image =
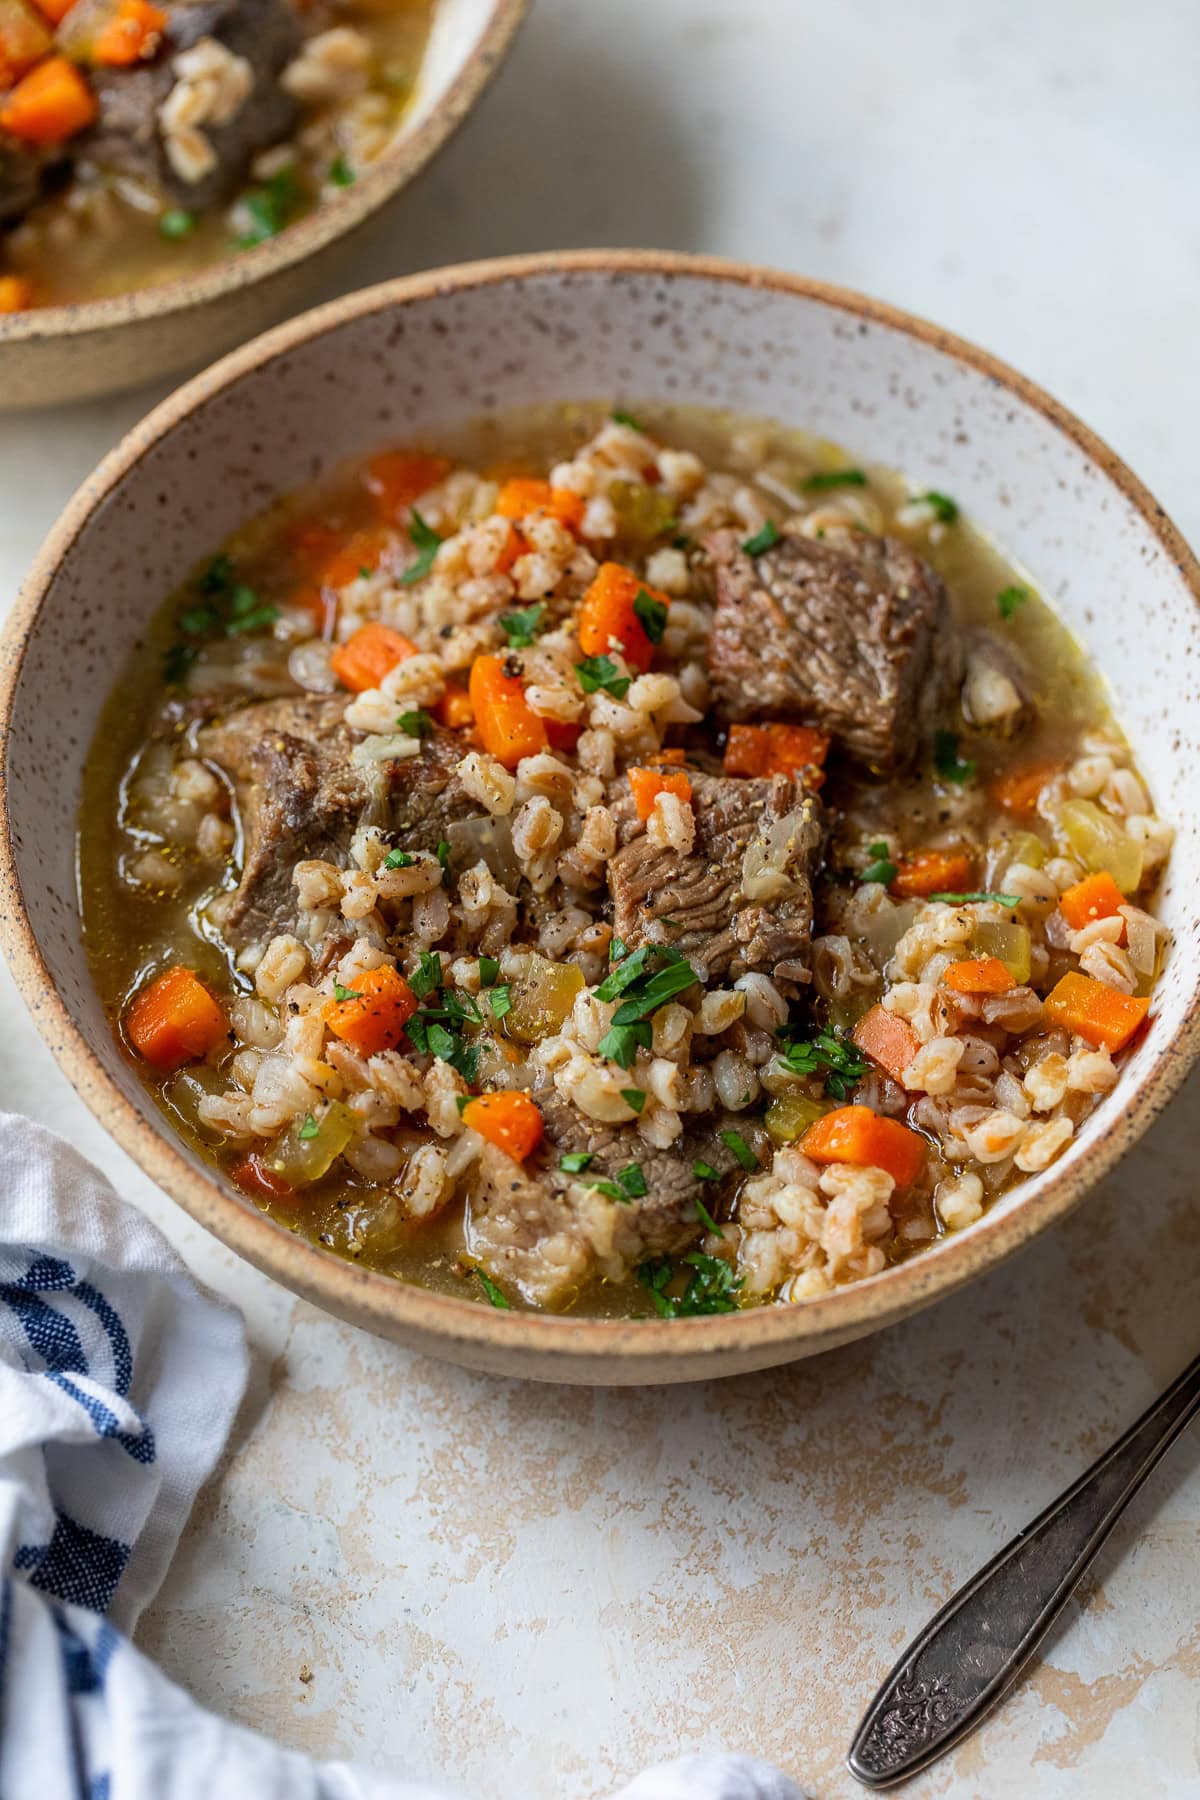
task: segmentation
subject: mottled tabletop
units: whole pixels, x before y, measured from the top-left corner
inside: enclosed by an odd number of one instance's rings
[[[181,1215],[108,1140],[53,1065],[5,977],[0,999],[0,1100],[68,1134],[166,1231],[201,1277],[245,1311],[254,1349],[253,1384],[224,1463],[203,1498],[139,1642],[203,1702],[300,1748],[359,1759],[496,1800],[602,1795],[646,1761],[692,1747],[746,1748],[777,1762],[819,1800],[860,1792],[841,1769],[852,1727],[894,1655],[943,1598],[1076,1474],[1196,1351],[1200,1236],[1193,1167],[1199,1085],[1194,1081],[1138,1151],[1074,1216],[1005,1268],[914,1321],[794,1369],[679,1390],[590,1392],[485,1379],[409,1356],[322,1315],[239,1262]],[[977,339],[1052,389],[1122,451],[1196,542],[1200,537],[1198,382],[1200,43],[1192,0],[1094,1],[1086,8],[1041,0],[863,0],[838,8],[803,0],[538,0],[513,59],[469,126],[344,271],[344,285],[482,254],[590,244],[645,244],[740,255],[869,290]],[[1200,1794],[1200,1440],[1180,1443],[1132,1508],[1030,1674],[985,1728],[905,1792],[964,1800],[1154,1800]],[[157,392],[0,423],[0,591],[8,601],[41,536],[75,484]]]

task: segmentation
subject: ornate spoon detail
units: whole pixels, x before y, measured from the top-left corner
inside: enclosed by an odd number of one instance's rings
[[[849,1772],[868,1787],[884,1788],[913,1776],[973,1729],[1001,1699],[1037,1647],[1133,1495],[1200,1406],[1200,1360],[1199,1356],[1105,1454],[949,1600],[902,1654],[862,1720],[848,1755]]]

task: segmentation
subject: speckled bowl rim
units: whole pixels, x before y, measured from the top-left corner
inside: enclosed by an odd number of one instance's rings
[[[671,1364],[687,1364],[687,1379],[790,1360],[852,1339],[896,1322],[1000,1263],[1070,1211],[1142,1136],[1179,1087],[1200,1051],[1200,958],[1185,1021],[1169,1047],[1127,1087],[1125,1107],[1070,1165],[1049,1173],[1028,1200],[985,1215],[976,1225],[918,1257],[800,1306],[763,1308],[696,1320],[602,1320],[501,1310],[422,1289],[339,1259],[279,1226],[193,1167],[176,1147],[166,1123],[147,1123],[106,1073],[55,988],[22,900],[8,805],[8,743],[14,697],[30,632],[63,558],[106,497],[181,420],[244,376],[348,320],[461,291],[572,274],[700,279],[794,295],[903,333],[967,365],[1038,411],[1102,471],[1137,510],[1200,603],[1200,564],[1158,503],[1113,451],[1052,397],[994,357],[930,323],[871,298],[815,280],[717,258],[651,251],[607,250],[527,255],[454,266],[389,282],[334,301],[274,329],[226,357],[160,404],[116,446],[69,504],[32,566],[0,641],[0,944],[34,1020],[76,1090],[123,1149],[188,1213],[239,1254],[308,1299],[387,1337],[403,1333],[452,1357],[569,1379],[573,1363],[589,1381],[601,1364],[619,1381],[670,1379]]]
[[[205,306],[218,298],[250,288],[299,264],[362,225],[415,177],[462,125],[502,65],[533,0],[494,0],[484,30],[461,70],[427,118],[409,134],[402,135],[333,202],[321,205],[272,239],[173,280],[93,300],[35,308],[0,317],[0,353],[12,344],[63,339],[138,325]]]

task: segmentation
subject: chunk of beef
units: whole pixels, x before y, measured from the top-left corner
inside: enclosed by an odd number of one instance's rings
[[[761,779],[720,777],[691,773],[696,839],[691,855],[656,847],[639,827],[629,793],[614,803],[621,845],[608,868],[608,884],[614,907],[614,931],[632,949],[652,940],[676,948],[711,980],[760,970],[789,982],[806,980],[812,921],[811,877],[825,836],[821,803],[795,778],[782,775]]]
[[[43,153],[0,132],[0,225],[12,224],[20,220],[40,196],[46,159]]]
[[[511,1283],[532,1304],[562,1308],[595,1278],[621,1281],[646,1258],[679,1253],[697,1245],[704,1231],[694,1204],[698,1195],[711,1213],[720,1216],[723,1198],[744,1174],[719,1132],[735,1128],[747,1141],[756,1138],[756,1128],[736,1116],[719,1113],[701,1123],[687,1122],[683,1134],[668,1150],[649,1149],[630,1127],[606,1126],[589,1119],[550,1087],[534,1094],[547,1129],[538,1155],[523,1166],[486,1145],[469,1186],[466,1216],[467,1246],[496,1280]],[[612,1180],[634,1161],[641,1167],[648,1194],[623,1203],[586,1186],[590,1181]],[[593,1159],[584,1173],[571,1175],[558,1166],[566,1153],[588,1153]],[[716,1169],[719,1180],[701,1181],[692,1171],[698,1159]]]
[[[246,175],[254,153],[287,137],[299,113],[296,103],[280,86],[280,75],[299,47],[301,30],[289,0],[178,0],[170,7],[159,53],[153,62],[125,69],[99,68],[93,78],[99,109],[98,123],[79,146],[98,166],[140,179],[160,189],[188,210],[203,211],[228,199]],[[215,166],[194,181],[184,179],[167,157],[158,111],[178,81],[171,59],[208,37],[251,65],[254,88],[230,119],[221,124],[199,123],[216,158]],[[65,36],[88,33],[90,13],[107,0],[76,0],[64,27]]]
[[[242,875],[223,927],[234,944],[259,941],[295,924],[297,909],[291,872],[298,861],[316,857],[345,866],[353,833],[365,819],[391,832],[404,847],[434,851],[452,823],[476,811],[454,773],[463,748],[451,732],[437,732],[424,741],[420,756],[377,765],[357,766],[350,753],[358,740],[345,724],[343,698],[283,698],[246,705],[197,732],[196,750],[226,772],[235,786],[243,837]]]
[[[774,547],[754,558],[743,550],[739,533],[724,528],[706,540],[714,577],[716,610],[709,650],[710,674],[723,716],[732,720],[796,717],[831,733],[853,756],[880,771],[890,772],[913,757],[925,723],[942,703],[958,668],[958,650],[946,591],[939,577],[900,541],[856,532],[836,544],[787,532]]]

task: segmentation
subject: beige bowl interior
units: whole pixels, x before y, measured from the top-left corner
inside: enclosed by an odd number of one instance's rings
[[[854,296],[689,260],[599,254],[477,266],[377,288],[289,324],[196,380],[139,426],[76,497],[39,560],[4,640],[9,709],[3,776],[11,843],[4,925],[17,976],[52,1045],[91,1106],[152,1175],[225,1240],[301,1292],[383,1334],[480,1366],[583,1381],[657,1381],[740,1370],[806,1355],[896,1318],[997,1260],[1063,1211],[1140,1133],[1180,1080],[1195,1049],[1200,822],[1192,797],[1200,750],[1195,684],[1200,650],[1194,564],[1126,470],[1043,397],[976,353]],[[1055,1168],[1003,1199],[980,1224],[913,1262],[812,1304],[702,1321],[616,1324],[524,1317],[426,1294],[336,1262],[272,1224],[175,1143],[114,1042],[93,990],[80,941],[72,851],[81,768],[100,708],[143,624],[189,568],[249,514],[343,459],[390,441],[422,440],[442,422],[521,403],[587,396],[697,400],[804,426],[840,441],[856,455],[906,469],[918,485],[949,491],[1038,581],[1107,675],[1162,812],[1180,826],[1162,910],[1178,936],[1149,1030],[1129,1062],[1118,1095],[1102,1106]]]
[[[414,101],[389,149],[354,185],[273,240],[176,281],[102,300],[0,316],[0,411],[49,405],[114,392],[199,366],[296,308],[322,275],[329,272],[361,226],[400,192],[437,152],[472,109],[507,52],[530,0],[438,0]]]

